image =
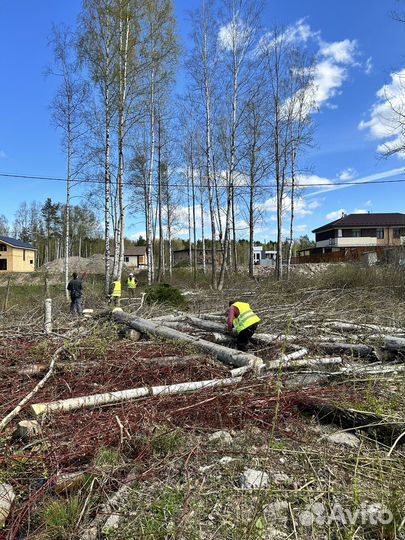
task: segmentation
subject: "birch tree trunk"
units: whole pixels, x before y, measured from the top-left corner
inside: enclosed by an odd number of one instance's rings
[[[155,69],[152,63],[151,79],[150,82],[150,104],[150,149],[147,191],[147,216],[146,231],[147,253],[148,275],[148,285],[152,285],[154,279],[153,241],[152,243],[153,233],[152,229],[153,227],[152,219],[153,213],[152,186],[154,169],[155,139]],[[153,46],[152,48],[152,58],[153,56]]]
[[[202,258],[203,272],[205,275],[207,271],[206,264],[206,256],[205,235],[204,212],[203,188],[201,186],[200,191],[200,201],[201,223],[201,231],[202,253]],[[200,183],[202,180],[202,174],[200,171]]]
[[[115,249],[119,252],[116,278],[121,281],[122,270],[124,261],[125,243],[125,216],[124,193],[124,157],[125,135],[125,113],[127,97],[127,89],[129,42],[129,32],[130,26],[129,19],[128,6],[125,7],[125,23],[121,14],[120,20],[120,51],[119,74],[119,110],[118,145],[118,174],[117,183],[118,195],[119,217],[119,242]]]
[[[65,223],[65,258],[64,262],[65,284],[65,293],[68,301],[70,296],[67,288],[69,281],[69,257],[70,243],[69,239],[70,235],[70,218],[71,196],[71,172],[72,150],[72,128],[70,115],[68,111],[69,116],[68,121],[67,135],[68,139],[67,156],[67,175],[66,198]],[[67,106],[69,111],[71,104],[69,98]]]

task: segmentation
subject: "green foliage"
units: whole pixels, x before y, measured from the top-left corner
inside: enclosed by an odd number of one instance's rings
[[[152,440],[151,445],[154,452],[161,455],[167,455],[175,453],[179,449],[184,446],[185,441],[182,433],[180,429],[176,429],[171,431],[167,431],[163,427],[156,432],[154,437]]]
[[[81,505],[79,497],[73,496],[67,500],[63,499],[54,499],[45,505],[40,514],[41,523],[44,527],[46,537],[52,539],[67,539],[74,538],[74,532],[81,510]]]
[[[183,307],[186,303],[185,299],[179,289],[175,288],[168,284],[159,284],[148,287],[146,291],[146,300],[148,304],[156,303],[160,303],[174,306],[175,307]]]

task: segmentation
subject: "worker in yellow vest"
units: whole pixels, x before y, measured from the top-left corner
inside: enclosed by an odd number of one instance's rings
[[[135,290],[137,286],[138,283],[136,277],[132,274],[134,273],[129,273],[127,281],[128,296],[130,299],[135,297]]]
[[[121,293],[121,282],[118,278],[117,276],[114,276],[111,284],[110,291],[110,298],[113,302],[115,306],[119,306],[120,305]]]
[[[235,301],[231,301],[229,304],[230,307],[228,315],[227,326],[229,332],[236,334],[237,342],[237,349],[246,352],[248,349],[248,345],[251,338],[255,332],[261,319],[252,311],[250,305],[247,303]]]

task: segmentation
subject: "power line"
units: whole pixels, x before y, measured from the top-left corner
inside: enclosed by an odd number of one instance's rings
[[[405,182],[405,178],[389,180],[388,179],[361,181],[353,181],[341,182],[333,184],[325,182],[321,183],[301,184],[297,183],[294,184],[296,188],[328,187],[332,189],[340,186],[344,186],[357,185],[355,186],[378,184],[388,184],[403,183]],[[50,181],[59,182],[65,182],[68,180],[62,177],[31,175],[24,175],[16,173],[6,173],[0,172],[0,178],[10,178],[18,180]],[[85,184],[100,184],[104,185],[105,181],[98,178],[79,178],[81,179],[73,178],[70,180],[73,182]],[[174,183],[169,185],[170,189],[177,187],[181,188],[190,187],[190,185],[186,183]],[[276,188],[277,184],[275,182],[271,184],[261,184],[257,185],[257,188]],[[234,183],[233,189],[250,189],[250,185],[235,185]],[[216,183],[217,188],[226,189],[230,186],[224,184],[220,184]],[[137,187],[134,182],[124,181],[123,183],[128,186]],[[195,188],[206,188],[207,186],[203,184],[194,183]],[[285,182],[284,186],[292,186],[292,182]],[[151,182],[154,186],[158,186],[158,181]]]

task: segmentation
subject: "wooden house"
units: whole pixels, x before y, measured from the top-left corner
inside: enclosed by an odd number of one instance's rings
[[[0,235],[0,272],[31,272],[35,270],[35,265],[36,249],[30,244],[17,239]]]

